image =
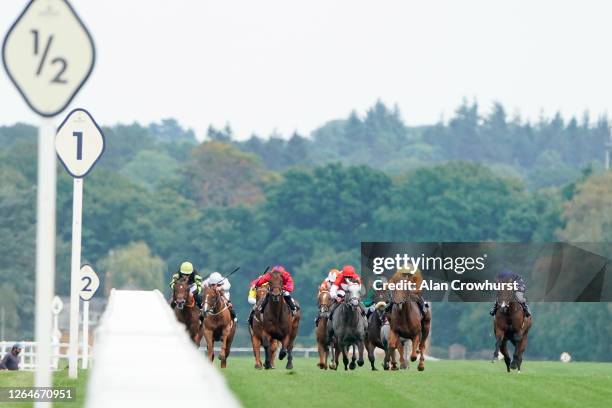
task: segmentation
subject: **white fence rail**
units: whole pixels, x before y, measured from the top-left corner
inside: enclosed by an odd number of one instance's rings
[[[162,408],[188,406],[214,406],[226,408],[238,407],[239,403],[228,389],[224,378],[204,357],[193,344],[159,291],[126,291],[112,290],[107,307],[96,330],[95,363],[89,378],[86,408],[96,408],[145,406],[149,408]]]
[[[29,371],[35,370],[37,365],[36,354],[36,342],[28,341],[0,341],[0,361],[4,356],[5,354],[10,353],[12,346],[16,343],[22,344],[24,348],[21,354],[19,369]],[[51,368],[56,371],[59,367],[61,359],[68,359],[68,343],[62,343],[52,342],[52,361]],[[79,347],[78,356],[80,360],[82,348]],[[91,361],[91,353],[92,347],[89,345],[89,355]]]

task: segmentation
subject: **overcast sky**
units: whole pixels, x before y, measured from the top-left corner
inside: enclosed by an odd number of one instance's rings
[[[248,137],[253,131],[264,136],[275,130],[286,135],[297,130],[305,135],[328,120],[346,116],[353,108],[362,113],[379,98],[389,104],[397,103],[407,124],[428,124],[450,116],[463,97],[476,98],[486,110],[497,99],[512,113],[518,111],[530,119],[559,110],[565,115],[580,115],[587,108],[595,115],[609,110],[612,99],[611,2],[599,1],[440,0],[414,1],[306,0],[302,1],[136,0],[106,1],[72,0],[73,5],[93,34],[98,58],[92,76],[71,105],[88,108],[101,124],[138,121],[144,123],[172,116],[202,136],[210,123],[221,127],[228,121],[240,138]],[[37,121],[3,72],[0,76],[0,124]],[[0,7],[0,30],[6,32],[27,1],[2,0]]]

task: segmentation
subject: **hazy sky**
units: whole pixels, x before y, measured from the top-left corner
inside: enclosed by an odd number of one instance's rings
[[[209,124],[221,126],[229,121],[241,139],[255,132],[264,136],[275,130],[286,135],[296,129],[304,135],[328,120],[345,116],[353,109],[363,112],[379,98],[389,104],[398,104],[407,124],[427,124],[451,115],[463,97],[476,98],[486,110],[497,99],[512,113],[518,111],[530,119],[559,110],[566,115],[580,115],[588,108],[594,115],[607,111],[612,101],[611,3],[603,1],[527,1],[463,0],[391,1],[329,0],[279,1],[126,0],[116,1],[72,0],[73,5],[93,34],[98,58],[91,78],[71,105],[88,108],[101,124],[137,121],[145,123],[172,116],[202,135]],[[3,72],[0,76],[0,124],[37,121]],[[5,32],[27,1],[3,0],[0,5],[0,31]]]

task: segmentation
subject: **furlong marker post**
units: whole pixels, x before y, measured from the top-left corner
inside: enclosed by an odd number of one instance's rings
[[[37,344],[37,361],[35,377],[35,387],[47,387],[52,385],[50,368],[51,364],[51,350],[52,313],[51,308],[54,293],[55,271],[56,191],[56,158],[54,144],[55,125],[53,119],[42,119],[39,130],[38,145],[38,176],[36,244],[36,279],[35,336]],[[43,403],[37,402],[34,407],[42,407]]]
[[[83,183],[83,179],[77,178],[73,178],[73,211],[72,234],[71,276],[70,307],[70,330],[69,363],[69,378],[77,378],[78,352],[79,314],[79,303],[81,256],[82,209]]]

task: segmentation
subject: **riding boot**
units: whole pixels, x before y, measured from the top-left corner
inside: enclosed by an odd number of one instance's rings
[[[201,294],[196,294],[195,297],[196,304],[199,309],[203,309],[203,307],[202,303],[203,299]]]
[[[237,321],[237,317],[235,311],[233,310],[233,306],[229,301],[228,303],[228,307],[230,314],[231,317],[233,321]]]
[[[203,322],[205,318],[206,314],[204,311],[205,310],[202,310],[199,316],[200,323],[201,322]]]
[[[362,316],[366,317],[366,310],[365,306],[361,303],[359,303],[359,306]]]
[[[525,315],[527,318],[531,316],[531,311],[530,313],[529,305],[525,302],[526,303],[521,303],[521,305],[523,308]]]
[[[498,308],[498,306],[497,302],[496,302],[493,307],[490,311],[490,315],[493,316],[495,316],[496,312]]]
[[[291,310],[292,315],[296,315],[295,314],[298,309],[298,306],[296,305],[294,301],[290,295],[282,295],[289,306]]]
[[[249,326],[252,326],[254,316],[255,312],[255,309],[252,309],[250,312],[248,319],[248,322]]]
[[[176,305],[176,302],[175,301],[171,301],[170,306],[172,309],[175,309]]]
[[[319,323],[321,316],[318,314],[315,319],[315,327],[318,327],[318,323]]]
[[[259,313],[263,313],[264,309],[268,302],[268,296],[264,297],[261,303],[257,308],[257,310]]]
[[[334,302],[330,308],[329,313],[328,321],[330,322],[332,321],[332,317],[335,310],[338,306],[339,304],[338,302]]]
[[[426,303],[421,295],[417,295],[419,296],[416,296],[419,309],[422,315],[423,316],[427,315],[426,314],[425,308],[428,308],[429,307],[427,303]]]

